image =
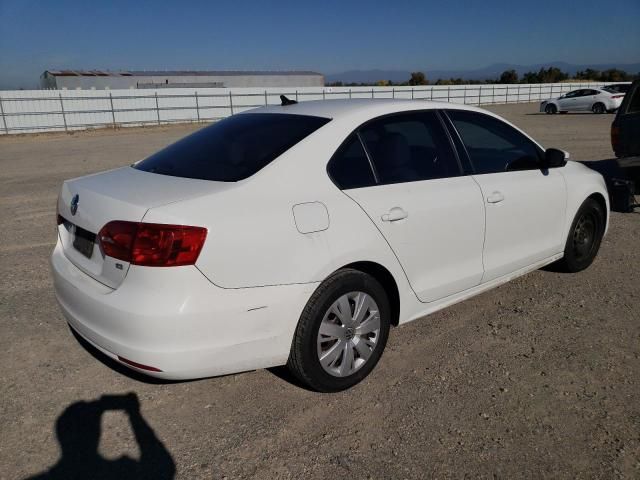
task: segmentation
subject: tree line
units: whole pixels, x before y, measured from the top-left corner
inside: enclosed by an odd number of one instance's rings
[[[340,82],[327,83],[327,86],[347,87],[368,86],[405,86],[436,85],[492,84],[514,84],[557,83],[570,80],[581,81],[616,82],[630,81],[640,78],[640,73],[630,74],[622,70],[613,68],[603,71],[596,70],[588,68],[583,71],[579,71],[572,77],[567,73],[556,67],[542,68],[536,72],[531,71],[525,73],[520,77],[514,69],[504,71],[498,78],[481,80],[456,78],[439,79],[431,84],[425,73],[420,71],[412,72],[409,79],[403,82],[394,82],[390,80],[379,80],[375,82],[352,83]]]

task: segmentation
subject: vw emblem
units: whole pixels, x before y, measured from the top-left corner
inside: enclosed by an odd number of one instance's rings
[[[79,195],[77,194],[75,194],[72,199],[70,203],[70,211],[72,215],[75,215],[77,211],[78,207],[79,199]]]

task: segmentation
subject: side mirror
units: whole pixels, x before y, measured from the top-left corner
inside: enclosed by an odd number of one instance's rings
[[[570,157],[569,153],[565,151],[553,148],[548,148],[545,152],[543,166],[545,169],[549,168],[553,168],[562,167],[566,165],[567,161]]]

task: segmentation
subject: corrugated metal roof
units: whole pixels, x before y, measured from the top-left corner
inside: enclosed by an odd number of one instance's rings
[[[114,71],[92,70],[48,70],[44,72],[54,76],[107,76],[111,77],[128,76],[165,76],[169,77],[174,76],[248,76],[291,76],[295,75],[300,76],[321,76],[321,73],[310,71],[201,71],[197,70],[167,71],[140,70],[132,71]]]

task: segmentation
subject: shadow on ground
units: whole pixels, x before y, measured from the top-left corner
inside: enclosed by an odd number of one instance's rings
[[[161,480],[174,478],[176,469],[172,456],[142,416],[137,395],[133,392],[125,395],[105,395],[96,400],[76,402],[67,407],[56,421],[56,433],[61,451],[61,456],[58,462],[46,471],[32,477],[28,480],[55,480],[94,479],[101,480],[154,479]],[[136,460],[126,456],[113,460],[102,457],[98,451],[101,433],[101,421],[103,413],[113,410],[119,410],[127,413],[140,453],[140,459]]]

